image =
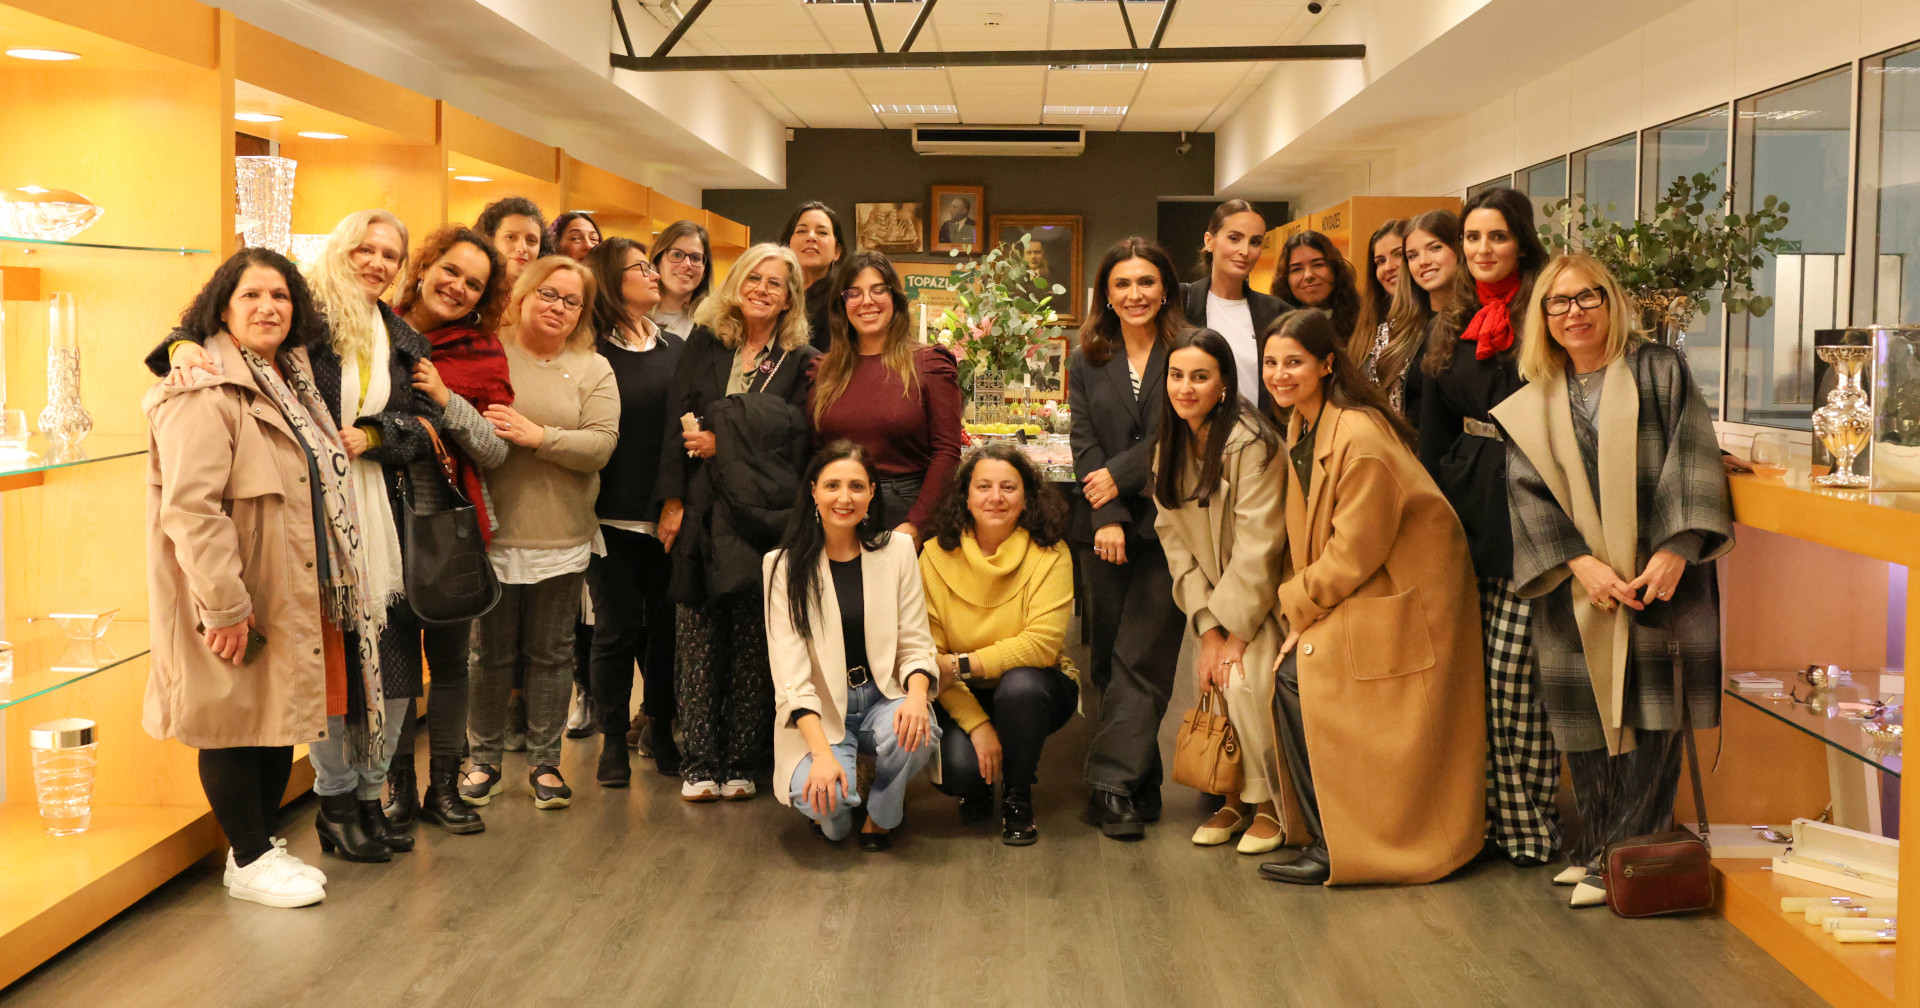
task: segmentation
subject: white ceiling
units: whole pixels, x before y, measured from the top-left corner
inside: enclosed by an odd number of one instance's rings
[[[1237,108],[1272,71],[1273,63],[1152,65],[1143,71],[1074,71],[1032,67],[957,68],[881,70],[796,70],[733,72],[727,74],[787,126],[823,128],[902,128],[925,122],[962,122],[972,124],[1072,124],[1097,130],[1210,131]],[[912,48],[914,52],[1028,49],[1122,49],[1128,45],[1117,2],[1068,2],[1064,0],[940,0]],[[673,56],[874,52],[873,38],[860,3],[803,3],[799,0],[714,0],[672,52]],[[1304,0],[1178,0],[1163,47],[1300,44],[1323,15],[1309,14]],[[897,50],[921,3],[880,3],[873,7],[886,48]],[[1129,2],[1126,7],[1139,43],[1146,46],[1163,9],[1160,2]],[[953,115],[875,113],[874,105],[955,106]],[[1047,106],[1129,108],[1125,115],[1045,114]],[[660,0],[629,0],[667,24]],[[692,0],[677,0],[682,10],[691,9]]]

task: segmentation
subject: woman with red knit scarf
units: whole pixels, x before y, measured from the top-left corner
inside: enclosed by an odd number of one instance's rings
[[[1532,204],[1526,196],[1510,188],[1496,188],[1469,198],[1461,214],[1465,269],[1458,272],[1450,309],[1434,323],[1422,366],[1424,382],[1417,421],[1421,458],[1463,523],[1479,585],[1486,665],[1489,767],[1488,838],[1513,863],[1531,867],[1553,860],[1561,839],[1554,805],[1559,760],[1537,691],[1538,674],[1531,640],[1530,604],[1515,593],[1512,583],[1513,549],[1506,493],[1506,445],[1489,412],[1524,384],[1517,370],[1519,324],[1535,278],[1549,257],[1535,229]]]

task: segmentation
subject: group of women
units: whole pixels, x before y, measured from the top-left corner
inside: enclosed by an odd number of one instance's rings
[[[769,762],[774,791],[825,839],[885,850],[923,767],[969,823],[996,817],[1007,845],[1037,841],[1033,794],[1043,745],[1097,689],[1085,816],[1108,837],[1137,838],[1163,811],[1160,732],[1184,644],[1202,692],[1220,696],[1239,740],[1244,782],[1195,830],[1193,841],[1265,856],[1263,877],[1301,883],[1426,882],[1492,849],[1525,866],[1566,853],[1574,906],[1598,902],[1603,847],[1671,817],[1679,701],[1701,727],[1717,723],[1718,638],[1711,559],[1731,544],[1725,479],[1684,357],[1636,338],[1632,304],[1595,260],[1545,260],[1525,196],[1499,189],[1375,233],[1364,289],[1331,241],[1310,231],[1286,242],[1275,296],[1250,288],[1267,226],[1244,200],[1215,210],[1192,284],[1154,242],[1130,237],[1106,253],[1068,374],[1077,483],[1065,494],[1009,444],[964,451],[955,359],[912,338],[900,277],[883,254],[851,251],[831,207],[802,204],[778,242],[752,246],[718,279],[704,229],[681,221],[648,245],[510,198],[417,243],[383,210],[350,214],[304,271],[272,251],[246,249],[222,265],[147,363],[166,379],[149,393],[155,642],[148,729],[200,749],[203,784],[231,844],[230,894],[280,907],[322,899],[325,879],[270,834],[296,743],[312,743],[323,850],[374,863],[411,849],[418,819],[460,834],[484,829],[479,810],[507,791],[503,752],[525,748],[532,803],[564,809],[573,795],[559,767],[562,735],[602,735],[595,781],[612,789],[630,784],[629,739],[694,802],[751,799]],[[465,501],[474,505],[500,601],[471,622],[421,620],[406,593],[407,519]],[[1064,655],[1078,568],[1093,645],[1085,673]],[[1582,830],[1563,839],[1554,810],[1559,751],[1572,771]],[[426,697],[426,791],[414,779],[415,701]]]

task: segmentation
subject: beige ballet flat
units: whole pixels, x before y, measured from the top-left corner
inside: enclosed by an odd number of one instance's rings
[[[1586,908],[1606,905],[1606,891],[1603,887],[1595,886],[1582,882],[1575,886],[1569,904],[1573,908]]]
[[[1192,838],[1193,844],[1203,846],[1214,846],[1226,843],[1233,838],[1234,834],[1244,831],[1251,823],[1251,819],[1243,812],[1236,812],[1236,820],[1226,828],[1209,825],[1220,814],[1215,812],[1215,817],[1211,817],[1197,829]]]
[[[1241,854],[1251,855],[1266,854],[1283,846],[1285,838],[1283,829],[1277,819],[1264,813],[1257,813],[1253,819],[1257,820],[1263,819],[1274,824],[1276,828],[1275,836],[1263,838],[1254,836],[1251,832],[1244,833],[1238,843],[1236,850]]]
[[[1574,865],[1566,868],[1551,879],[1554,886],[1574,886],[1581,882],[1586,876],[1587,869],[1580,865]]]

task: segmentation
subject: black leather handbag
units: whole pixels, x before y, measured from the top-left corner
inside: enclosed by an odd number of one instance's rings
[[[405,595],[418,620],[427,625],[461,624],[486,614],[501,599],[502,591],[493,571],[479,526],[478,511],[459,489],[453,462],[430,423],[421,420],[434,449],[436,477],[443,482],[449,505],[443,510],[422,512],[415,505],[411,478],[404,476],[400,480],[403,504],[402,557]]]

